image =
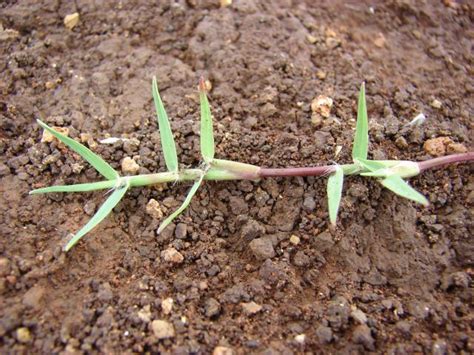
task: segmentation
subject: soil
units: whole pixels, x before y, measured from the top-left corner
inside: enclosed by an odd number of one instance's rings
[[[426,172],[410,182],[432,202],[427,209],[396,197],[371,180],[353,177],[347,179],[337,228],[329,228],[324,178],[281,178],[250,182],[209,182],[199,190],[188,211],[161,235],[155,234],[160,220],[146,212],[147,203],[154,198],[167,216],[183,199],[189,184],[132,189],[111,215],[66,255],[60,249],[69,234],[83,226],[104,200],[104,192],[29,196],[31,188],[100,180],[98,174],[75,154],[56,141],[41,143],[42,132],[34,120],[40,117],[50,125],[69,128],[69,136],[82,140],[118,170],[124,157],[134,157],[142,173],[165,171],[151,95],[151,77],[156,74],[177,142],[180,162],[185,167],[199,164],[199,124],[198,79],[202,74],[213,84],[209,96],[215,120],[216,156],[269,167],[302,166],[349,162],[358,88],[366,81],[370,122],[371,155],[376,158],[427,160],[422,144],[429,138],[444,136],[471,149],[474,82],[472,57],[474,12],[468,1],[435,1],[395,0],[383,2],[357,1],[235,1],[223,8],[218,1],[75,1],[4,1],[0,6],[0,193],[0,348],[2,353],[212,353],[216,354],[381,353],[473,353],[473,222],[474,182],[471,165],[460,165]],[[332,98],[333,104],[328,118],[312,115],[311,103],[319,94]],[[64,16],[78,11],[80,21],[71,31],[64,26]],[[424,125],[411,128],[403,126],[422,111],[428,118]],[[135,139],[108,145],[98,141],[109,136]],[[333,155],[338,146],[343,149],[337,158]]]

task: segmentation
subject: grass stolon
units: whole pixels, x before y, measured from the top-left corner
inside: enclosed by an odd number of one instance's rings
[[[420,162],[390,160],[368,161],[368,121],[365,94],[365,85],[362,84],[359,95],[356,127],[352,153],[353,163],[341,165],[336,164],[323,166],[270,169],[228,160],[214,159],[215,151],[212,118],[204,81],[201,77],[199,88],[201,115],[200,141],[203,164],[198,168],[180,170],[174,139],[166,112],[159,93],[156,78],[152,80],[152,93],[156,110],[161,141],[167,172],[123,177],[100,157],[78,142],[56,131],[38,119],[38,124],[90,163],[106,180],[97,182],[73,185],[54,186],[33,190],[29,194],[38,194],[52,192],[83,192],[110,188],[112,192],[93,217],[65,245],[64,250],[68,251],[85,235],[104,219],[121,200],[129,188],[178,181],[190,181],[194,182],[182,205],[162,222],[158,230],[158,234],[186,209],[204,180],[237,180],[242,179],[253,180],[270,177],[313,176],[329,176],[327,185],[328,205],[330,222],[335,225],[342,195],[344,176],[351,175],[359,175],[376,179],[386,188],[400,196],[425,205],[429,204],[427,199],[407,183],[404,178],[415,176],[428,169],[448,164],[474,160],[474,152],[451,155]]]

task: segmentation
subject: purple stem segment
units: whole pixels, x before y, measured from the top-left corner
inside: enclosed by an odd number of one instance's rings
[[[306,167],[294,168],[261,168],[259,174],[261,178],[268,177],[279,177],[302,176],[321,176],[326,175],[335,171],[335,166],[331,165],[329,166]]]
[[[303,177],[306,176],[325,176],[335,171],[335,165],[325,165],[327,166],[307,167],[283,168],[261,168],[259,172],[259,177],[263,178],[268,177],[284,177],[299,176]],[[420,173],[428,169],[434,168],[448,164],[459,163],[463,162],[474,161],[474,152],[469,152],[465,153],[455,154],[437,158],[430,159],[425,161],[417,162],[420,169]]]
[[[466,152],[468,153],[463,153],[450,155],[419,162],[418,163],[420,169],[420,173],[428,169],[434,168],[448,164],[464,162],[469,161],[474,161],[474,152]]]

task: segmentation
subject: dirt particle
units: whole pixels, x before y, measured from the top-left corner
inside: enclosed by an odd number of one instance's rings
[[[315,44],[318,40],[318,38],[310,34],[309,33],[306,37],[307,41],[311,44]]]
[[[161,306],[162,312],[166,315],[170,314],[172,310],[174,302],[172,298],[167,298],[161,301]]]
[[[310,258],[302,251],[298,251],[295,255],[293,261],[294,265],[295,265],[299,267],[304,267],[309,265],[310,263]]]
[[[232,5],[232,0],[220,0],[220,6],[224,8],[224,7],[228,7],[228,6]]]
[[[162,251],[161,253],[161,257],[165,262],[169,262],[175,264],[179,264],[183,263],[184,260],[184,256],[178,251],[174,248],[169,248],[167,249]]]
[[[161,220],[161,219],[163,216],[163,212],[159,203],[159,202],[154,199],[150,199],[147,204],[146,207],[146,213],[156,220]]]
[[[216,299],[212,298],[208,298],[205,303],[204,310],[204,314],[209,318],[214,318],[218,316],[220,314],[221,310],[221,306],[219,302]]]
[[[241,303],[242,308],[245,314],[248,315],[253,315],[261,311],[263,307],[260,305],[252,301],[252,302],[245,303]]]
[[[249,245],[250,248],[255,257],[259,260],[264,260],[272,258],[275,256],[275,251],[272,243],[270,239],[268,238],[262,237],[264,238],[257,238],[251,241]]]
[[[435,355],[444,355],[448,353],[448,347],[447,342],[443,339],[439,339],[435,341],[432,346],[432,354]]]
[[[140,167],[136,162],[135,160],[129,157],[125,157],[122,161],[121,164],[121,168],[123,173],[126,174],[135,174],[139,171]]]
[[[446,149],[448,154],[461,153],[466,153],[467,151],[467,149],[463,144],[459,143],[452,142],[447,145],[447,149]]]
[[[370,328],[366,325],[365,324],[361,324],[354,329],[352,336],[353,341],[364,346],[366,350],[374,350],[374,340],[371,334]]]
[[[424,143],[424,151],[433,156],[442,156],[447,153],[462,153],[467,152],[467,148],[462,144],[453,142],[449,137],[439,137],[435,138],[429,139]]]
[[[300,334],[296,335],[294,339],[296,343],[301,344],[299,345],[303,345],[305,343],[306,339],[306,335],[302,333],[303,334]]]
[[[44,129],[43,134],[41,140],[41,142],[46,143],[50,143],[54,140],[56,139],[59,143],[59,140],[48,131]],[[69,134],[69,128],[65,127],[63,127],[53,126],[52,128],[56,131],[66,136],[70,135]]]
[[[348,303],[346,299],[342,296],[338,296],[333,299],[330,303],[328,308],[327,317],[328,320],[332,329],[337,330],[341,329],[348,323],[350,312],[350,308]]]
[[[173,338],[175,335],[175,330],[173,325],[167,321],[165,320],[154,320],[151,324],[151,328],[153,332],[153,333],[159,340]]]
[[[321,116],[325,118],[327,118],[330,116],[330,112],[333,105],[333,99],[327,96],[323,95],[319,95],[314,99],[313,100],[311,104],[311,108],[312,112]]]
[[[22,301],[25,306],[36,309],[40,307],[42,303],[45,294],[45,290],[43,286],[36,285],[31,288],[27,291],[23,297],[23,301]]]
[[[108,282],[104,282],[106,283],[101,284],[98,289],[97,296],[98,300],[102,301],[103,302],[108,302],[112,300],[114,295],[111,287],[109,283]]]
[[[386,43],[386,39],[384,35],[381,33],[379,33],[376,38],[375,38],[373,42],[377,47],[382,48],[384,47]]]
[[[395,140],[395,144],[398,148],[403,149],[407,148],[408,146],[408,144],[406,140],[402,135]]]
[[[29,343],[32,339],[31,333],[30,333],[29,329],[25,327],[21,327],[16,330],[16,336],[17,340],[21,343]]]
[[[147,305],[138,311],[137,315],[139,319],[146,323],[149,323],[151,320],[151,315],[152,317],[151,310],[151,306],[149,305]]]
[[[325,80],[327,76],[327,73],[321,70],[318,70],[316,74],[316,77],[317,75],[318,79],[323,80]]]
[[[295,235],[291,235],[290,239],[290,243],[292,243],[294,245],[298,245],[300,243],[300,239],[299,237]]]
[[[176,225],[175,232],[175,237],[178,239],[185,239],[187,234],[187,225],[184,223],[179,223]]]
[[[66,15],[64,19],[64,24],[67,29],[72,30],[79,22],[80,17],[79,13],[76,12],[76,13]]]
[[[8,258],[2,257],[0,259],[0,277],[2,277],[7,276],[10,272],[10,262]]]
[[[235,353],[233,349],[231,348],[226,347],[222,346],[217,346],[214,350],[212,354],[215,355],[234,355]]]
[[[316,330],[316,335],[318,339],[321,344],[326,344],[330,343],[333,337],[333,333],[331,329],[331,328],[328,327],[323,325],[320,325]]]
[[[434,99],[430,104],[433,108],[438,109],[440,109],[442,107],[442,103],[438,99]]]
[[[361,324],[366,324],[367,322],[367,317],[365,313],[361,310],[354,306],[352,306],[351,309],[351,315],[350,313],[351,318],[360,323]]]
[[[322,253],[324,253],[331,249],[334,245],[335,243],[331,234],[327,231],[321,233],[312,239],[312,244],[314,245],[315,249]]]

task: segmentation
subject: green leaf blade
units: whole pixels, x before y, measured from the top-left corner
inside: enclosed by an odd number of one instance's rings
[[[185,200],[180,207],[163,221],[159,227],[157,233],[159,234],[177,217],[187,208],[195,194],[202,182],[204,177],[203,173],[198,180],[196,180],[188,193]]]
[[[204,80],[205,79],[201,78],[199,87],[200,89],[200,96],[201,118],[201,129],[200,136],[201,154],[203,158],[206,163],[210,163],[214,157],[215,153],[213,126],[212,117],[208,100],[206,93],[206,89]]]
[[[382,185],[396,194],[407,199],[420,203],[428,207],[429,203],[425,196],[421,194],[413,188],[398,175],[392,175],[386,178],[379,180]]]
[[[330,175],[328,179],[327,188],[328,203],[329,215],[330,221],[332,225],[336,225],[337,216],[340,205],[342,195],[343,181],[344,178],[343,169],[339,166],[337,164],[335,172]]]
[[[103,220],[107,217],[107,216],[112,210],[120,201],[127,191],[130,185],[129,185],[128,181],[122,186],[118,187],[102,205],[93,217],[89,221],[88,223],[79,230],[67,244],[63,249],[67,252],[86,234],[90,231],[96,226]]]
[[[88,162],[102,175],[106,178],[110,180],[114,180],[119,177],[119,174],[106,162],[103,159],[86,147],[73,139],[62,134],[58,132],[40,120],[38,119],[37,121],[39,125],[50,133],[55,137],[77,153],[84,159]]]
[[[153,77],[152,84],[152,93],[155,107],[157,115],[159,130],[163,152],[164,157],[167,168],[170,172],[178,172],[178,160],[177,156],[175,143],[173,135],[171,129],[169,120],[160,96],[157,84],[156,77]]]
[[[353,159],[366,159],[368,151],[368,118],[366,105],[365,90],[365,83],[363,83],[360,90],[358,102],[358,108],[355,135],[353,147],[352,154]]]
[[[28,193],[32,195],[37,194],[57,192],[85,192],[98,190],[103,189],[111,188],[115,186],[115,181],[111,180],[106,180],[108,181],[103,181],[91,183],[78,184],[72,185],[64,185],[52,186],[33,190]]]

